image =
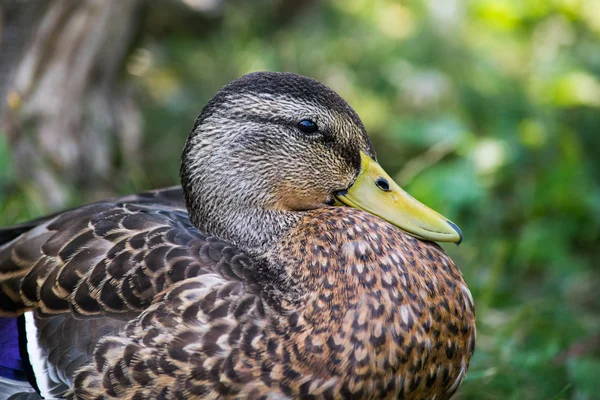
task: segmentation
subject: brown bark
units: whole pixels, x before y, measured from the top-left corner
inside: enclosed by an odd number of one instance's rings
[[[30,182],[32,187],[41,193],[53,209],[65,205],[69,184],[74,182],[79,185],[102,189],[108,187],[112,162],[117,156],[133,162],[139,146],[141,123],[138,109],[131,95],[131,90],[121,79],[121,71],[137,32],[141,0],[114,1],[96,0],[83,0],[25,1],[14,0],[1,4],[3,18],[0,51],[1,92],[3,96],[2,129],[8,136],[20,182]]]

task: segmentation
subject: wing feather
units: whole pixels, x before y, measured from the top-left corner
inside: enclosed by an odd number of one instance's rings
[[[38,309],[41,315],[52,315],[70,312],[77,318],[108,315],[124,319],[138,314],[151,304],[155,296],[176,282],[209,273],[221,273],[229,279],[243,276],[241,270],[251,262],[247,254],[230,243],[198,231],[189,220],[181,188],[170,188],[92,204],[40,219],[38,225],[22,224],[16,228],[18,235],[9,233],[10,228],[1,230],[10,241],[0,245],[0,315],[17,315],[27,310]]]
[[[62,396],[71,387],[77,370],[111,351],[110,347],[129,321],[138,320],[143,311],[160,302],[175,284],[191,279],[204,290],[220,285],[225,296],[240,292],[244,285],[239,279],[252,262],[248,255],[232,244],[198,231],[189,221],[181,188],[171,188],[92,204],[10,228],[0,229],[0,315],[15,316],[33,309],[36,332],[36,346],[40,349],[46,377],[53,395]],[[159,315],[164,324],[176,323],[181,317],[173,314],[173,306],[158,307],[166,312]],[[145,325],[150,327],[157,313],[149,313]],[[133,371],[136,380],[143,381],[142,373]],[[131,352],[132,348],[125,346],[125,352]],[[78,378],[85,379],[85,372]]]

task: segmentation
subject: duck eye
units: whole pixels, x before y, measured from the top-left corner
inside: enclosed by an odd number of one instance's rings
[[[318,129],[318,127],[316,123],[310,120],[306,119],[305,119],[298,122],[297,127],[303,132],[309,134],[316,132]]]

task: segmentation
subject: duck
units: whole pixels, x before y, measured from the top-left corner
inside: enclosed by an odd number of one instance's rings
[[[450,399],[464,380],[475,346],[475,316],[473,299],[458,267],[436,242],[460,243],[463,235],[457,225],[409,195],[379,166],[374,148],[357,113],[334,91],[318,81],[292,73],[256,71],[228,83],[204,106],[185,143],[180,164],[181,185],[93,203],[0,230],[0,328],[5,345],[0,342],[0,366],[1,384],[13,398],[136,399]]]

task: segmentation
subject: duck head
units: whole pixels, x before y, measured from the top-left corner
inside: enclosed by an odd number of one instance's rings
[[[197,119],[183,151],[181,167],[181,179],[191,220],[200,229],[232,241],[245,248],[266,248],[301,217],[303,212],[321,207],[346,206],[358,208],[378,216],[419,239],[460,243],[462,236],[457,226],[404,192],[377,163],[374,148],[358,115],[338,94],[315,80],[290,73],[259,72],[244,76],[228,84],[209,101]]]

